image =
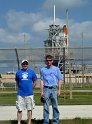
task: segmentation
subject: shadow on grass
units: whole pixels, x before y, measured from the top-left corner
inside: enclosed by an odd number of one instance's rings
[[[32,119],[32,124],[43,124],[43,120],[40,120]],[[11,123],[12,124],[17,124],[17,121],[16,120],[12,120]],[[21,121],[21,124],[27,124],[27,121],[23,121],[25,120]],[[49,120],[49,124],[51,124],[51,120]]]

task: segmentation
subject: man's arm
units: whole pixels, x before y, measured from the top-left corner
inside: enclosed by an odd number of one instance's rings
[[[37,81],[34,81],[33,85],[33,89],[36,87],[37,83]]]
[[[42,97],[44,94],[43,90],[44,86],[43,79],[42,81],[41,79],[40,83],[41,95]]]
[[[61,85],[63,82],[63,80],[59,80],[58,83],[58,96],[62,95],[61,94]]]
[[[15,78],[16,84],[18,87],[18,81],[16,77]]]

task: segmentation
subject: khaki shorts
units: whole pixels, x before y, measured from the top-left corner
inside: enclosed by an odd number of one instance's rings
[[[25,109],[29,110],[33,110],[35,106],[35,103],[33,95],[29,96],[17,96],[16,107],[18,110],[19,111],[25,110]]]

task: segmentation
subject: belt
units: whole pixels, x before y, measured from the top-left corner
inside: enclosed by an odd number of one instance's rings
[[[58,87],[56,86],[44,86],[44,87],[50,89],[54,89]]]

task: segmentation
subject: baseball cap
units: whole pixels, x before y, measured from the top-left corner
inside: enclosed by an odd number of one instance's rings
[[[27,61],[29,60],[23,59],[25,60],[22,60],[21,64],[24,65],[22,64],[27,64],[27,66],[29,62]]]

